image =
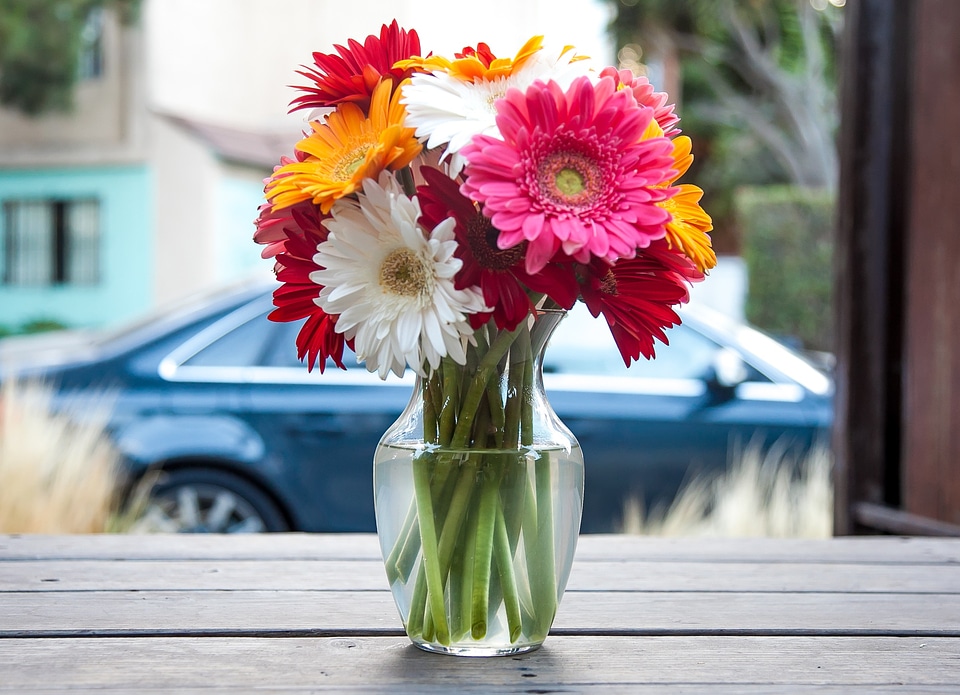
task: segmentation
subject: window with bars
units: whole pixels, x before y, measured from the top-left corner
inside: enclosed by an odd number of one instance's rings
[[[12,200],[3,202],[3,221],[0,251],[3,284],[16,286],[91,285],[98,283],[100,278],[100,205],[96,199],[42,199],[38,200]]]

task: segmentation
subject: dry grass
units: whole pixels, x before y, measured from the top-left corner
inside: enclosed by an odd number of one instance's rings
[[[696,479],[684,487],[670,508],[646,513],[641,504],[633,499],[626,505],[622,529],[624,533],[661,536],[743,537],[795,537],[822,538],[832,536],[833,494],[831,478],[832,458],[826,446],[815,447],[797,467],[784,460],[776,449],[764,452],[753,445],[733,459],[738,462],[725,474],[712,479]]]
[[[115,530],[127,522],[118,513],[119,459],[105,432],[109,405],[106,398],[98,407],[84,409],[82,418],[52,413],[50,390],[42,385],[10,380],[0,390],[0,533],[93,533]]]

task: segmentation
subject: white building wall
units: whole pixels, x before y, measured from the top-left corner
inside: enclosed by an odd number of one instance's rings
[[[155,274],[154,299],[156,304],[164,304],[215,284],[219,278],[217,270],[218,258],[215,232],[218,215],[216,206],[220,167],[212,152],[196,138],[162,119],[154,118],[151,127],[151,158],[154,176],[156,235],[153,249]]]
[[[147,0],[142,17],[147,33],[151,104],[157,109],[228,126],[279,131],[300,123],[302,115],[287,116],[287,105],[297,93],[286,85],[305,83],[295,72],[300,65],[312,63],[312,52],[333,52],[333,45],[379,33],[381,25],[396,18],[402,27],[418,31],[423,50],[447,55],[483,40],[497,55],[512,56],[532,35],[543,34],[550,45],[572,45],[606,65],[613,61],[613,48],[605,32],[612,8],[601,0],[489,0],[483,3],[443,0],[362,0],[356,3],[330,0]]]

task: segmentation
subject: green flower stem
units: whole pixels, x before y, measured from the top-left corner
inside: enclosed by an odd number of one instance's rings
[[[458,449],[467,445],[470,440],[474,422],[480,401],[483,395],[500,359],[506,354],[520,332],[524,331],[526,327],[522,325],[513,331],[504,331],[499,334],[479,363],[476,373],[471,381],[461,407],[451,444],[451,448]]]
[[[508,534],[502,505],[498,505],[496,509],[496,520],[494,544],[494,552],[499,570],[501,589],[506,612],[511,643],[516,642],[522,630],[519,598],[513,564],[513,552]]]
[[[499,478],[495,471],[488,469],[483,472],[484,477],[479,506],[479,515],[477,524],[472,593],[471,626],[471,635],[476,641],[486,636],[488,614],[490,581],[494,531],[496,525]]]
[[[451,574],[451,581],[458,583],[459,587],[459,600],[455,607],[451,601],[451,607],[456,617],[452,622],[451,630],[456,639],[461,639],[470,633],[471,627],[470,623],[472,600],[472,586],[475,556],[476,541],[477,505],[472,505],[464,530],[463,547],[462,553],[458,553],[463,559],[460,575]]]
[[[521,461],[515,456],[509,456],[503,455],[506,470],[504,475],[505,479],[501,492],[501,506],[510,545],[510,554],[515,554],[520,534],[524,508],[527,503],[527,486],[524,480],[527,474],[527,467],[525,461]]]
[[[442,361],[442,403],[440,411],[439,437],[438,441],[441,446],[449,446],[454,429],[456,416],[459,404],[458,383],[458,366],[450,357],[444,357]]]
[[[549,457],[545,457],[536,461],[537,536],[537,542],[534,554],[538,571],[531,577],[531,588],[536,606],[537,630],[545,635],[554,617],[557,605],[552,498],[551,461]]]
[[[419,528],[415,503],[411,503],[396,542],[386,560],[385,565],[388,581],[391,585],[396,581],[406,581],[412,569],[416,556],[419,551]],[[424,407],[423,417],[424,441],[435,444],[438,440],[438,429],[439,425],[437,408],[441,403],[439,395],[438,375],[434,374],[429,378],[420,379]]]
[[[405,194],[409,197],[415,196],[416,192],[416,186],[411,167],[407,166],[396,171],[397,178],[403,189]]]
[[[446,586],[463,520],[469,511],[471,498],[477,473],[477,463],[471,460],[461,466],[451,493],[449,493],[449,508],[445,514],[438,541],[434,525],[434,545],[431,551],[426,544],[422,544],[424,563],[435,563],[440,580],[440,599],[441,611],[443,604],[443,587]],[[424,593],[416,593],[417,584],[411,600],[411,613],[426,613],[423,630],[425,635],[430,624],[437,624],[437,617],[433,615],[433,621],[429,619],[430,614],[436,610],[436,606],[433,602],[433,587],[428,585],[428,591]],[[425,512],[422,506],[419,511],[421,518]],[[431,508],[431,520],[435,517]]]
[[[405,520],[399,538],[407,540],[395,543],[386,563],[388,578],[391,584],[396,581],[406,582],[413,569],[420,549],[419,532],[419,521],[415,510]]]
[[[432,613],[428,608],[430,604],[429,593],[429,589],[428,587],[426,598],[426,607],[424,614],[422,636],[425,641],[432,642],[436,639],[436,631]]]
[[[523,323],[513,331],[497,331],[491,323],[475,332],[476,344],[470,347],[466,365],[459,365],[447,356],[429,378],[423,378],[423,442],[440,446],[439,452],[428,449],[413,461],[415,498],[386,563],[391,581],[413,582],[407,629],[412,636],[446,645],[468,638],[483,639],[498,615],[505,615],[511,643],[524,634],[545,636],[557,609],[553,522],[551,457],[547,454],[538,460],[531,455],[494,454],[492,450],[521,451],[534,445],[535,355],[539,354],[552,326]],[[522,575],[516,574],[514,560],[522,536],[526,568]]]
[[[423,550],[423,569],[426,576],[428,606],[433,614],[437,640],[442,644],[449,644],[449,632],[444,611],[443,582],[440,569],[430,481],[430,470],[425,456],[413,461],[415,494],[419,513],[421,545]]]
[[[436,382],[440,377],[435,372],[425,383],[424,398],[433,402],[433,413],[439,410],[440,418],[436,433],[429,425],[425,424],[425,441],[458,448],[464,448],[470,440],[472,426],[482,394],[488,391],[487,386],[498,362],[505,356],[518,335],[525,327],[521,326],[514,331],[498,334],[478,365],[478,370],[460,408],[453,407],[457,402],[457,387],[460,380],[456,363],[447,356],[442,362],[442,387]],[[400,534],[385,563],[389,581],[406,580],[412,568],[410,560],[419,550],[418,534],[413,525],[417,512],[416,504],[411,504]],[[454,442],[449,439],[459,409],[460,417],[455,424]],[[437,391],[441,391],[439,408],[436,401]],[[499,412],[499,408],[491,408],[495,418]],[[441,474],[449,474],[448,470],[440,466]],[[496,401],[500,402],[499,389],[496,389]],[[425,423],[429,422],[425,412]]]
[[[531,346],[529,333],[525,333],[518,341],[519,345],[520,359],[517,366],[520,371],[520,395],[519,399],[520,415],[520,445],[529,447],[533,442],[533,363],[530,351]]]
[[[420,564],[420,570],[417,575],[411,600],[411,608],[408,614],[406,628],[408,634],[412,636],[421,634],[423,630],[424,612],[424,607],[426,603],[426,576],[422,561]]]

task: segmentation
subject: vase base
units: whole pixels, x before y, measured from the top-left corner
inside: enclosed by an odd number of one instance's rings
[[[519,645],[498,646],[470,645],[456,645],[446,646],[434,643],[424,643],[412,641],[416,647],[427,652],[466,657],[484,657],[511,656],[530,652],[540,648],[542,643]]]

